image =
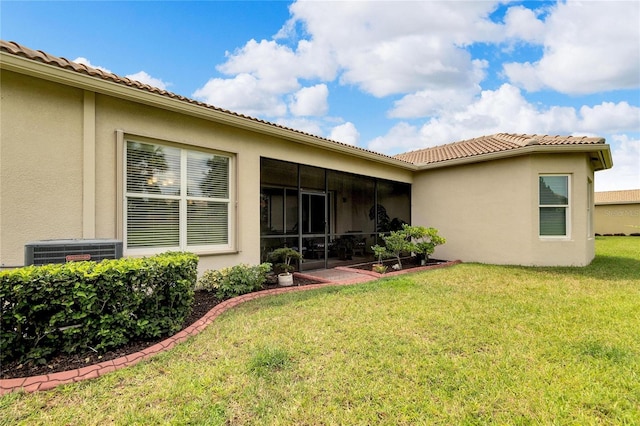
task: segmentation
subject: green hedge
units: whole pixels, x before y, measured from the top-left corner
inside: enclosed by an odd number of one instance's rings
[[[94,262],[77,262],[28,267],[0,272],[0,299],[1,303],[0,334],[0,362],[19,361],[43,362],[59,353],[70,353],[93,350],[101,352],[124,345],[132,340],[149,339],[174,333],[180,329],[193,304],[198,258],[195,254],[173,252],[146,258],[127,258]]]

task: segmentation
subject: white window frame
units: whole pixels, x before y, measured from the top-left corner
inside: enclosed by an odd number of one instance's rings
[[[541,240],[570,240],[572,235],[571,222],[572,211],[571,207],[572,203],[572,183],[571,174],[555,173],[550,173],[546,174],[538,174],[538,181],[538,235]],[[565,177],[567,180],[567,204],[560,205],[556,204],[552,205],[542,204],[540,199],[539,180],[543,177]],[[565,235],[540,235],[540,225],[541,217],[540,213],[542,208],[565,208]]]
[[[122,139],[122,149],[123,153],[122,162],[122,189],[123,193],[122,212],[122,230],[123,250],[126,255],[151,255],[171,251],[186,251],[198,254],[213,254],[235,252],[235,238],[236,222],[235,211],[236,207],[235,172],[236,159],[234,154],[207,149],[203,149],[165,142],[150,140],[146,138],[127,137]],[[170,195],[145,194],[146,198],[168,199],[179,200],[179,245],[175,246],[141,247],[128,248],[128,222],[127,200],[131,197],[140,197],[140,193],[128,193],[127,188],[127,142],[134,142],[172,148],[180,150],[180,196]],[[189,152],[197,152],[226,157],[229,161],[228,180],[228,198],[200,197],[187,195],[187,158]],[[187,206],[189,201],[205,201],[222,202],[227,204],[227,243],[211,245],[187,245]]]

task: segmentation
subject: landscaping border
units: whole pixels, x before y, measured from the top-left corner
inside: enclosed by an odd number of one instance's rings
[[[439,263],[405,269],[395,271],[386,272],[382,274],[376,272],[371,270],[367,270],[350,267],[337,267],[334,269],[345,271],[366,275],[377,278],[381,278],[389,276],[395,276],[404,274],[417,272],[451,266],[456,264],[463,263],[459,259],[454,261],[446,261]]]
[[[302,278],[310,278],[323,283],[271,289],[250,293],[226,300],[217,305],[199,320],[175,335],[149,347],[141,351],[118,358],[81,368],[44,375],[7,379],[0,379],[0,396],[15,391],[33,392],[49,390],[61,385],[96,378],[125,367],[132,366],[161,352],[171,349],[176,345],[201,332],[220,315],[224,312],[244,302],[268,296],[290,292],[311,290],[329,285],[349,285],[367,282],[383,277],[392,276],[451,266],[462,262],[459,260],[439,264],[381,274],[370,271],[358,270],[352,268],[340,267],[335,269],[360,273],[363,277],[341,281],[332,281],[301,273],[294,273]]]

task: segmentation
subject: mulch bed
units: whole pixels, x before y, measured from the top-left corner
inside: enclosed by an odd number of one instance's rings
[[[164,336],[150,341],[133,341],[122,347],[99,354],[90,350],[82,353],[67,355],[62,354],[48,361],[45,365],[23,364],[15,361],[1,365],[0,379],[7,379],[50,374],[63,371],[78,369],[102,362],[111,360],[141,351],[165,339],[169,336]],[[181,329],[186,328],[201,318],[221,302],[212,293],[204,291],[196,291],[192,311],[185,320]],[[305,285],[319,283],[312,280],[294,276],[294,285]],[[277,284],[267,282],[264,289],[279,288]]]
[[[402,269],[407,270],[424,266],[428,266],[435,265],[447,262],[446,260],[434,259],[429,259],[426,265],[421,265],[419,259],[415,257],[409,257],[405,258],[401,258],[402,264]],[[366,263],[354,265],[350,265],[349,268],[371,271],[373,264],[377,264],[379,262],[370,262]],[[392,265],[397,263],[397,259],[387,259],[382,262],[388,268],[387,272],[393,272]]]

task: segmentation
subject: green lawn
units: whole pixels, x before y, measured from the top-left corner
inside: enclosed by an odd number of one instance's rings
[[[596,240],[597,258],[586,268],[531,268],[468,264],[347,287],[333,287],[254,300],[225,313],[202,333],[170,351],[138,365],[97,379],[34,394],[11,394],[0,398],[0,423],[7,424],[85,425],[90,424],[183,424],[354,425],[383,424],[640,424],[640,237],[607,237]]]

